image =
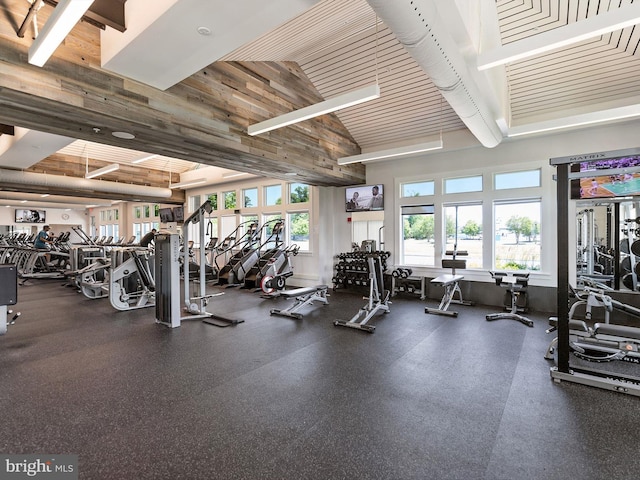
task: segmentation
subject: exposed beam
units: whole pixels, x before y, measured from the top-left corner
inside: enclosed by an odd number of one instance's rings
[[[296,181],[316,185],[339,186],[365,182],[364,167],[360,165],[338,166],[337,158],[360,153],[360,149],[335,115],[328,115],[282,131],[270,132],[257,139],[246,134],[247,125],[323,100],[297,65],[293,63],[218,62],[164,92],[99,69],[83,52],[69,51],[74,45],[65,45],[48,62],[45,69],[36,69],[26,64],[24,47],[0,37],[0,121],[41,131],[102,143],[291,181],[290,173],[296,173]],[[127,131],[136,135],[134,140],[124,140],[110,135],[115,131]]]
[[[0,135],[2,134],[13,135],[11,136],[15,135],[15,130],[14,126],[2,124],[0,124]]]

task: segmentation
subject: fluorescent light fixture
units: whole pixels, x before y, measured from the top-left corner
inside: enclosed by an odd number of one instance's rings
[[[539,133],[575,127],[615,121],[640,116],[640,104],[636,104],[623,107],[614,108],[586,114],[581,114],[563,118],[533,123],[508,129],[508,137],[513,137]]]
[[[94,0],[60,0],[35,40],[29,49],[28,56],[28,61],[30,64],[42,67],[60,44],[76,24],[91,6]]]
[[[222,178],[223,178],[227,179],[245,175],[249,175],[249,173],[243,172],[228,172],[223,174],[222,173]]]
[[[332,98],[304,108],[252,125],[248,127],[248,134],[253,136],[296,123],[318,116],[333,112],[341,109],[375,99],[380,97],[380,89],[378,84],[374,84]]]
[[[40,195],[41,198],[45,198],[51,195],[49,194],[44,194]]]
[[[20,203],[27,203],[27,200],[21,200]]]
[[[203,178],[198,178],[200,179],[186,180],[186,181],[173,184],[169,185],[169,188],[173,189],[174,188],[183,188],[187,187],[201,184],[206,183],[207,180]]]
[[[158,156],[157,154],[153,154],[153,155],[146,156],[132,161],[131,163],[133,164],[137,164],[142,163],[148,160],[150,160],[157,157]]]
[[[438,139],[440,140],[384,150],[366,153],[347,157],[338,158],[338,165],[343,165],[374,160],[402,157],[428,151],[442,149],[443,145],[442,139]]]
[[[90,179],[93,178],[109,173],[113,172],[119,169],[119,164],[112,164],[101,168],[88,173],[85,176],[86,179]]]
[[[484,70],[516,61],[576,43],[640,23],[640,3],[635,3],[623,7],[617,8],[590,18],[576,22],[526,38],[486,52],[478,55],[478,70]]]

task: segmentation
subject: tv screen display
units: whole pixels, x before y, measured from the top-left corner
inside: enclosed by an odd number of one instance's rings
[[[173,213],[174,221],[181,223],[185,222],[184,221],[184,210],[182,206],[178,207],[174,207],[173,209]]]
[[[175,221],[174,219],[173,212],[171,208],[160,208],[159,210],[160,222],[163,223],[167,223]]]
[[[46,223],[46,211],[42,210],[26,209],[15,209],[15,223]]]
[[[379,184],[373,184],[371,185],[352,187],[347,187],[345,191],[345,195],[346,211],[349,212],[383,210],[384,208],[383,185]]]
[[[631,156],[619,158],[585,161],[573,166],[573,171],[594,173],[591,175],[573,180],[571,184],[571,198],[576,199],[610,198],[640,195],[640,172],[626,172],[602,175],[598,173],[604,170],[622,169],[640,166],[640,156]]]

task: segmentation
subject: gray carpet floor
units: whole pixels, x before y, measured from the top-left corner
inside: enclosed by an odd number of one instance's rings
[[[638,398],[570,383],[555,384],[548,375],[551,362],[542,358],[552,336],[545,334],[547,314],[531,313],[534,329],[510,320],[487,322],[484,315],[495,312],[495,307],[451,306],[460,313],[454,318],[424,314],[425,305],[436,307],[436,302],[407,297],[394,297],[390,313],[374,317],[375,334],[333,326],[333,319],[349,319],[364,303],[361,292],[342,290],[330,292],[329,305],[308,306],[301,321],[268,314],[271,308],[286,308],[290,299],[268,300],[246,290],[229,289],[211,301],[207,310],[245,320],[237,326],[221,328],[193,320],[174,330],[155,323],[154,308],[118,312],[105,299],[91,300],[55,281],[33,281],[19,289],[20,320],[0,340],[0,452],[8,454],[50,453],[78,455],[80,479],[577,479],[636,479],[639,473],[640,406]]]

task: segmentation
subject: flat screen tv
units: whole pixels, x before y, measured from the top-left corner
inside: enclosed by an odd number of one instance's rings
[[[181,205],[180,207],[174,207],[173,210],[173,215],[174,221],[178,222],[179,223],[183,223],[184,221],[184,209]]]
[[[159,210],[160,222],[163,223],[167,223],[175,221],[174,218],[173,212],[171,208],[160,208]]]
[[[345,197],[346,211],[349,212],[383,210],[384,208],[383,185],[379,184],[351,187],[347,187],[345,191]]]
[[[46,210],[22,209],[15,209],[15,223],[46,223]]]
[[[627,156],[618,158],[585,161],[572,165],[572,171],[586,172],[594,174],[571,181],[571,198],[578,199],[613,198],[617,197],[636,196],[640,195],[640,172],[626,172],[622,170],[640,166],[640,156]],[[601,172],[606,170],[620,170],[620,172],[608,172],[604,176]]]

